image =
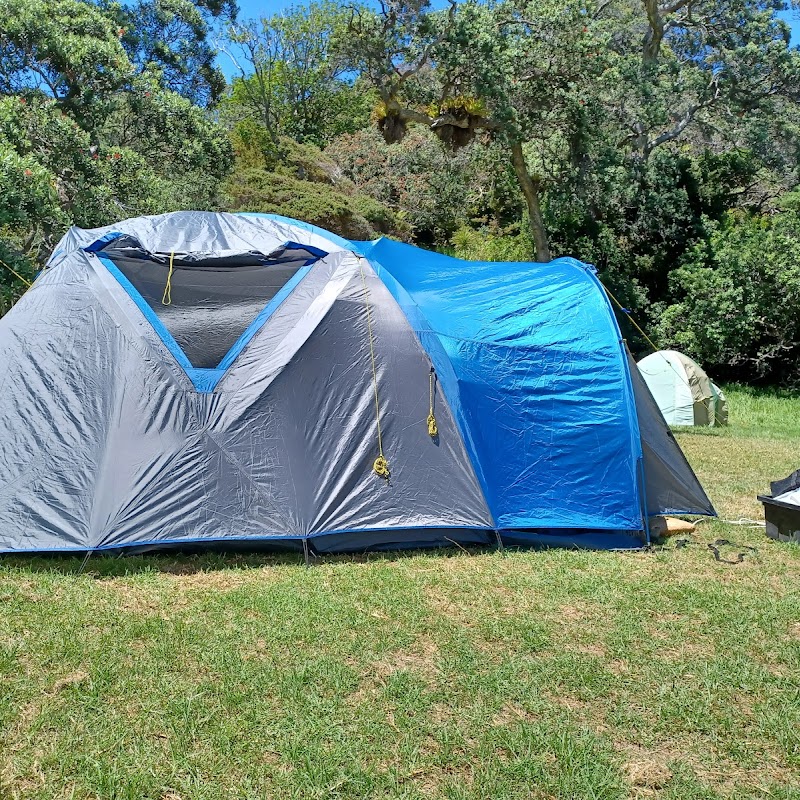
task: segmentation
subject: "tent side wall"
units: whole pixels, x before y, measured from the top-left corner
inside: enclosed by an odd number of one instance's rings
[[[640,532],[643,527],[638,437],[629,380],[616,322],[597,280],[580,262],[564,259],[548,264],[465,262],[383,239],[366,253],[402,305],[414,301],[417,318],[413,323],[419,337],[436,336],[452,367],[456,386],[443,386],[446,392],[459,394],[450,404],[461,407],[470,454],[482,479],[491,510],[501,530],[583,530]]]
[[[684,367],[679,359],[673,359],[668,352],[660,351],[647,356],[639,362],[638,368],[663,417],[669,425],[682,426],[690,426],[695,424],[695,402]]]
[[[647,512],[649,516],[664,514],[694,514],[716,516],[716,512],[664,419],[657,403],[649,389],[644,377],[639,371],[633,357],[628,353],[630,372],[637,409],[644,461],[644,469],[646,484]]]

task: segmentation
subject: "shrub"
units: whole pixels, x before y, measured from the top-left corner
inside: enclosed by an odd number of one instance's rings
[[[787,384],[800,383],[800,212],[788,209],[771,217],[729,215],[721,225],[712,224],[709,240],[692,248],[686,260],[671,276],[671,289],[680,299],[665,308],[658,329],[662,343],[681,349],[711,368],[721,377]]]

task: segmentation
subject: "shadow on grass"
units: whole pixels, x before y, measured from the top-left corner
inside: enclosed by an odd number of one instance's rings
[[[50,573],[62,575],[84,575],[98,579],[111,578],[151,572],[178,575],[187,575],[220,570],[244,570],[288,566],[306,566],[302,550],[278,552],[261,550],[245,550],[238,552],[215,550],[193,551],[170,550],[143,554],[117,553],[95,553],[86,558],[85,554],[0,555],[0,572],[4,568],[19,573]],[[473,557],[494,553],[496,548],[491,546],[479,547],[439,547],[312,555],[308,565],[363,563],[379,561],[394,561],[422,556],[444,559],[467,555]]]

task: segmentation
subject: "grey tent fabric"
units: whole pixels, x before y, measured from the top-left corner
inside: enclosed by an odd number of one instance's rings
[[[647,509],[648,515],[699,513],[717,514],[666,423],[631,354],[628,351],[628,356],[642,446]]]
[[[48,261],[48,266],[54,266],[75,251],[90,245],[105,235],[121,232],[135,237],[145,250],[160,253],[192,253],[199,258],[206,254],[216,258],[244,253],[256,249],[267,254],[287,242],[299,242],[329,252],[347,249],[345,241],[331,235],[323,236],[298,221],[293,224],[272,220],[267,225],[262,217],[194,211],[187,211],[148,217],[141,217],[90,230],[73,227],[66,234]]]
[[[193,366],[199,368],[214,368],[223,360],[226,354],[266,305],[304,267],[317,261],[324,253],[318,250],[314,253],[299,247],[289,249],[283,246],[268,254],[252,253],[236,257],[199,259],[191,255],[155,254],[146,252],[135,240],[127,239],[121,246],[119,238],[101,251],[131,283],[172,335]],[[167,278],[169,278],[169,302],[164,302]]]
[[[194,392],[161,343],[141,326],[130,298],[105,276],[96,258],[84,252],[70,264],[44,274],[20,303],[16,316],[31,320],[41,335],[27,337],[24,357],[7,336],[1,359],[18,359],[0,389],[0,400],[7,409],[0,432],[14,457],[0,463],[0,550],[60,550],[277,537],[296,538],[323,531],[413,528],[492,527],[491,517],[445,401],[438,397],[439,438],[435,443],[425,432],[430,364],[403,315],[367,263],[350,253],[338,252],[320,261],[312,279],[286,299],[253,341],[238,366],[212,395]],[[382,482],[370,470],[377,452],[375,414],[361,270],[369,291],[376,349],[382,354],[378,382],[384,441],[394,481]],[[52,360],[70,365],[70,372],[48,381]],[[33,407],[40,416],[35,427],[18,424]],[[71,357],[76,335],[92,337],[81,344],[82,359]],[[77,280],[82,267],[90,272],[91,281]],[[58,294],[46,290],[56,284],[70,289]],[[99,309],[92,290],[105,299]]]

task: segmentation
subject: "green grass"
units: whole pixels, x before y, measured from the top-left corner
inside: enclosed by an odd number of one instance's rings
[[[0,563],[0,798],[123,798],[157,800],[237,798],[481,798],[662,798],[668,800],[719,798],[800,798],[800,547],[769,541],[759,529],[705,521],[686,547],[642,553],[457,551],[325,559],[309,570],[292,557],[244,556],[93,558],[80,576],[78,559],[7,559]],[[726,432],[679,432],[678,436],[724,518],[761,515],[753,496],[800,463],[800,398],[731,389],[732,425]],[[758,548],[735,567],[714,562],[706,543],[721,537]]]

